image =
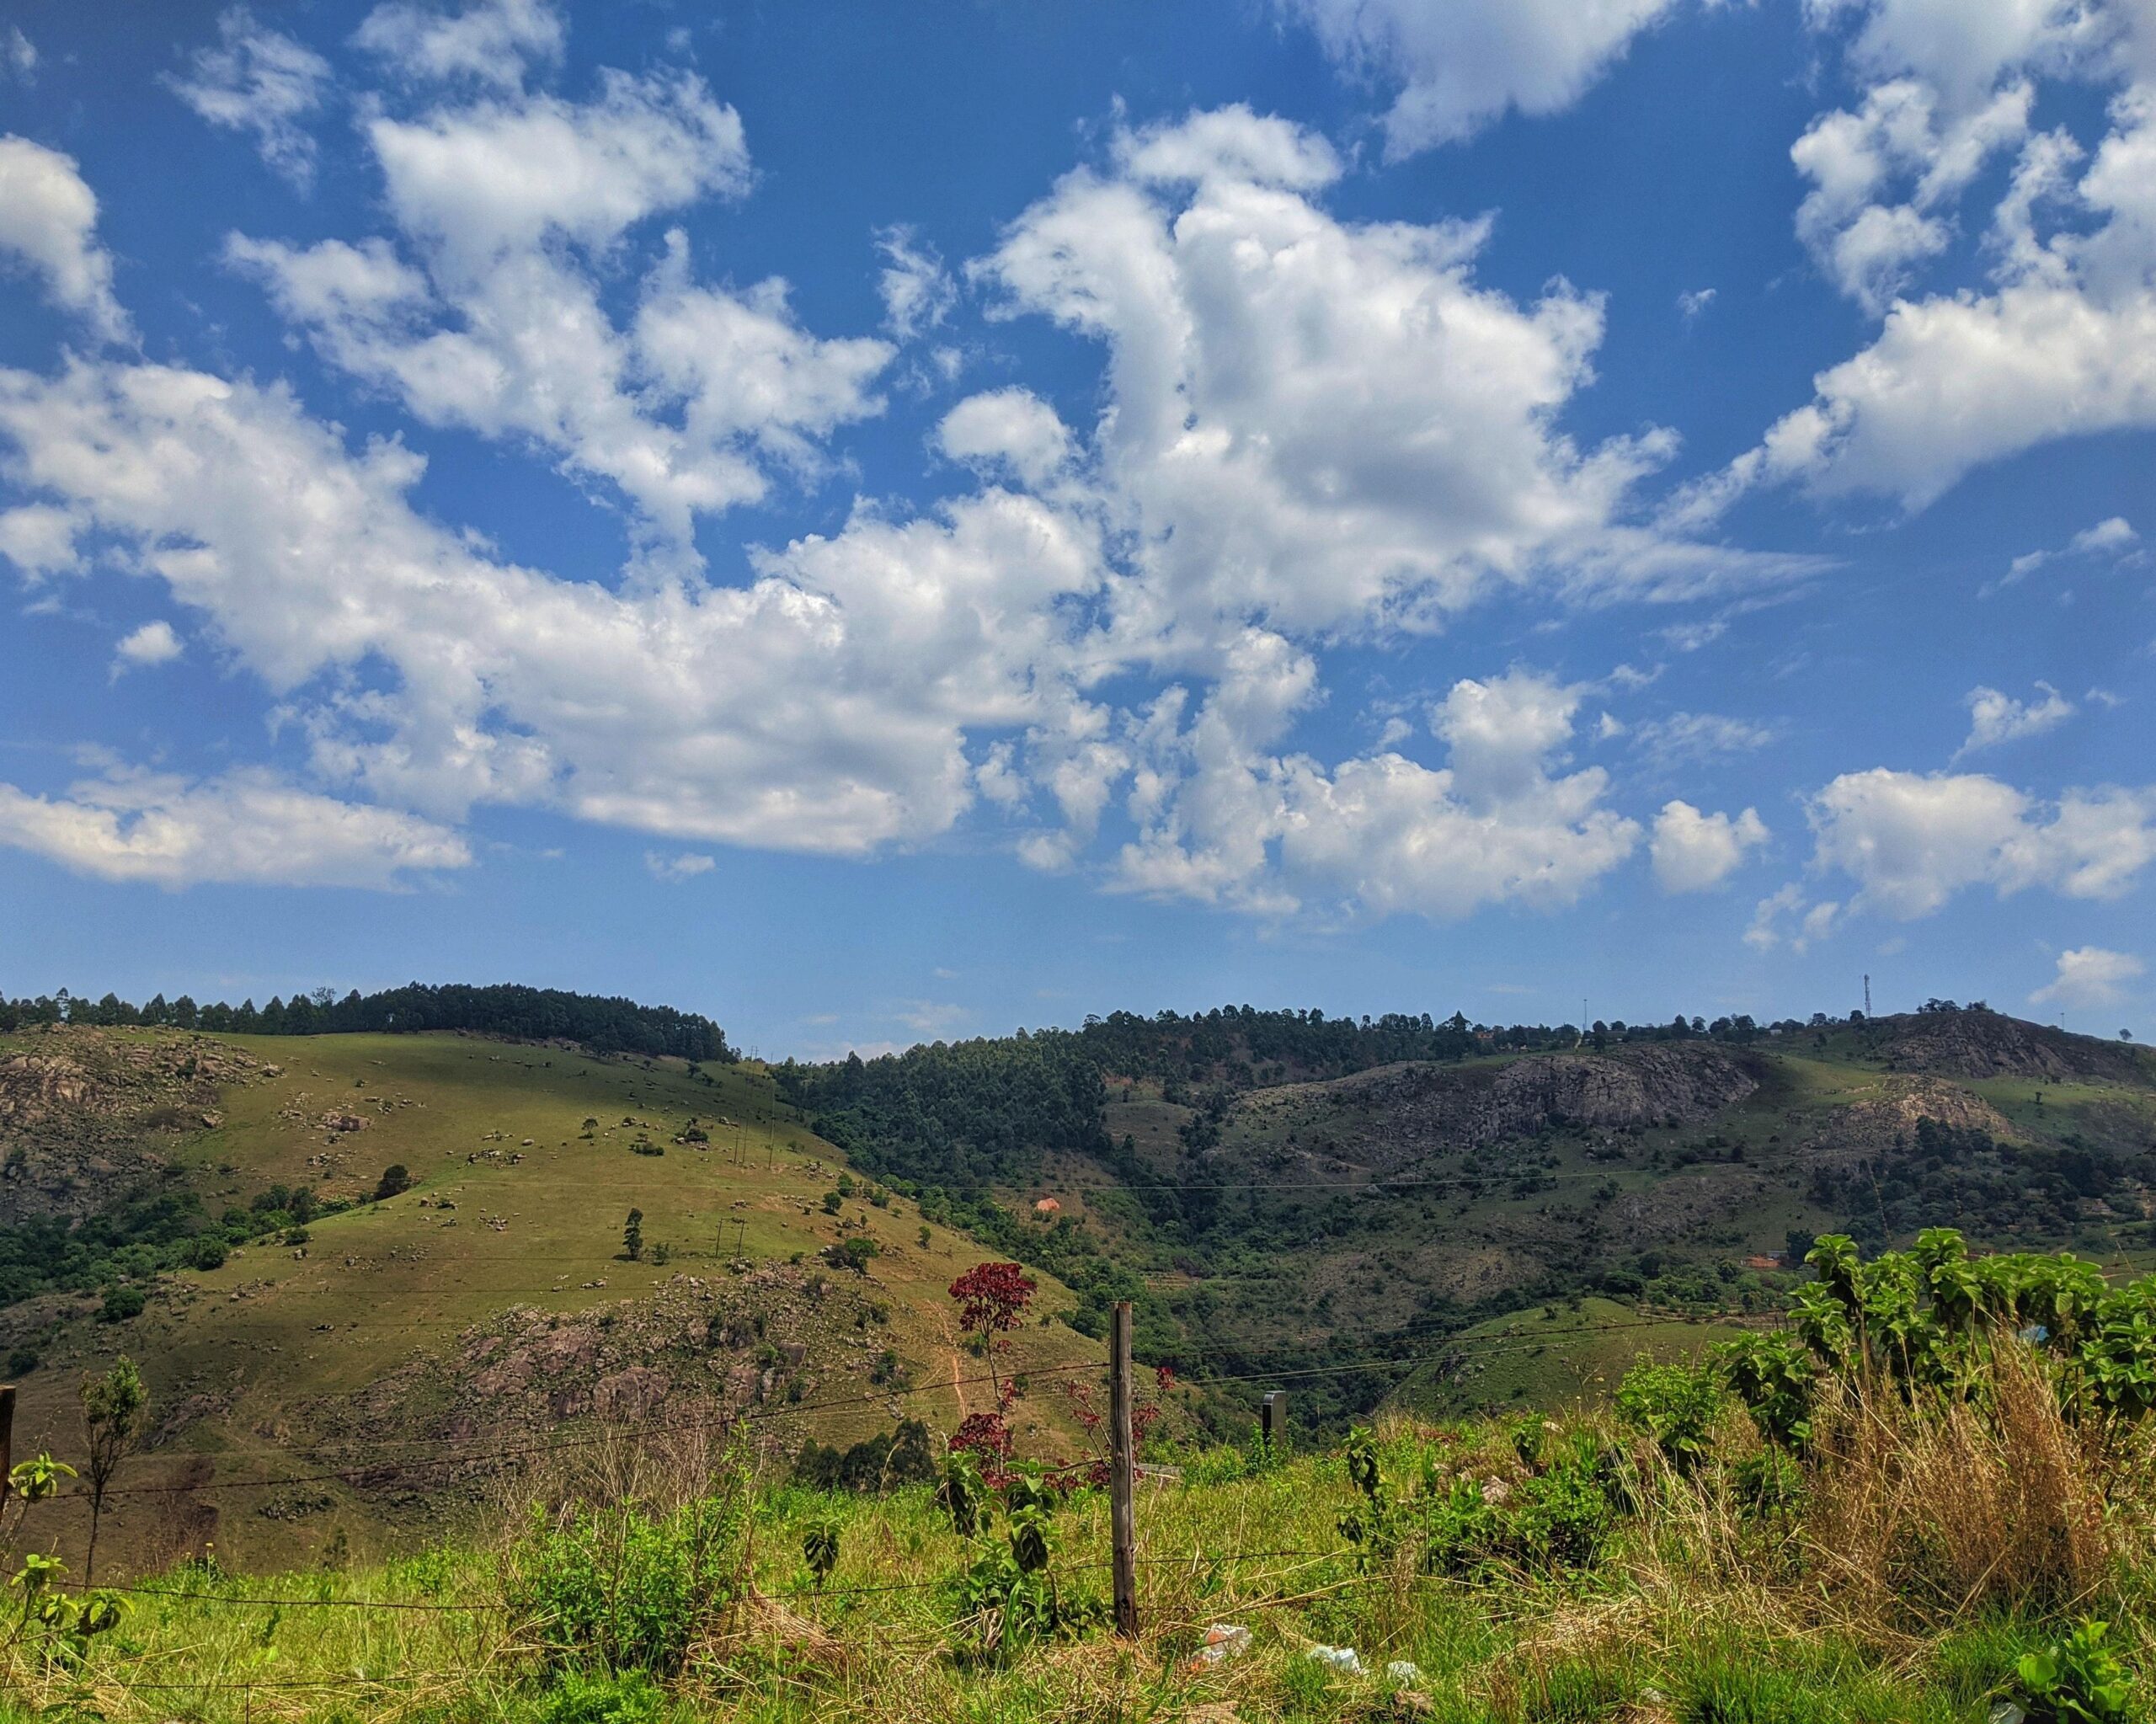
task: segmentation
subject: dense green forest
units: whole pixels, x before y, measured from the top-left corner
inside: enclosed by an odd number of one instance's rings
[[[1811,1196],[1822,1206],[1847,1215],[1849,1231],[1875,1248],[1930,1227],[1954,1225],[1994,1240],[2062,1236],[2070,1230],[2087,1203],[2111,1204],[2122,1214],[2137,1213],[2139,1194],[2156,1178],[2156,1145],[2129,1158],[2088,1145],[2070,1131],[2063,1146],[1999,1144],[1988,1131],[1921,1118],[1916,1124],[1913,1141],[1886,1156],[1813,1171]]]
[[[781,1092],[859,1167],[995,1249],[1057,1274],[1079,1294],[1073,1325],[1097,1335],[1113,1300],[1132,1300],[1146,1354],[1199,1380],[1335,1364],[1342,1345],[1380,1362],[1444,1349],[1448,1337],[1518,1311],[1604,1296],[1704,1316],[1770,1305],[1793,1264],[1820,1229],[1854,1231],[1877,1247],[1956,1221],[1999,1241],[2063,1242],[2128,1215],[2156,1170],[2111,1093],[2036,1092],[2015,1141],[1922,1115],[1886,1129],[1855,1103],[1897,1065],[1894,1038],[1946,1032],[1961,1057],[2031,1071],[2089,1066],[2089,1048],[2054,1049],[1987,1007],[1936,1000],[1903,1021],[1678,1017],[1662,1024],[1495,1025],[1404,1014],[1357,1018],[1243,1008],[1089,1018],[1081,1028],[924,1046],[873,1059],[776,1068]],[[1625,1070],[1656,1102],[1644,1119],[1591,1125],[1531,1076],[1508,1092],[1525,1106],[1489,1105],[1496,1137],[1468,1134],[1508,1056],[1626,1050]],[[1364,1376],[1331,1372],[1301,1397],[1296,1417],[1323,1422],[1372,1406],[1398,1374],[1379,1364]],[[1278,1086],[1347,1079],[1396,1064],[1439,1068],[1432,1074],[1265,1103]],[[1084,1220],[1030,1214],[1030,1190],[1081,1195]],[[1688,1118],[1694,1078],[1735,1086]],[[1666,1180],[1683,1194],[1668,1213],[1640,1206]],[[1679,1043],[1716,1058],[1665,1057]]]
[[[1022,1030],[1011,1036],[920,1045],[902,1053],[816,1065],[788,1061],[774,1070],[782,1094],[868,1172],[947,1189],[1024,1182],[1037,1176],[1043,1151],[1086,1154],[1116,1167],[1118,1151],[1103,1123],[1110,1081],[1157,1080],[1168,1100],[1197,1107],[1216,1121],[1229,1094],[1264,1085],[1340,1077],[1401,1060],[1457,1061],[1473,1055],[1606,1047],[1630,1042],[1707,1039],[1744,1045],[1770,1028],[1824,1027],[1825,1016],[1762,1027],[1749,1017],[1675,1018],[1669,1025],[1481,1025],[1457,1014],[1440,1022],[1426,1014],[1331,1018],[1318,1009],[1262,1011],[1246,1005],[1198,1012],[1090,1016],[1081,1030]]]
[[[789,1061],[776,1071],[782,1095],[812,1115],[817,1129],[865,1172],[926,1186],[965,1188],[1026,1179],[1037,1172],[1043,1150],[1106,1156],[1111,1149],[1103,1123],[1107,1092],[1099,1057],[1077,1033],[1045,1030],[1008,1038],[926,1045],[866,1062],[855,1054],[837,1064],[810,1067]]]
[[[33,1216],[0,1228],[0,1310],[50,1292],[101,1293],[100,1320],[123,1322],[144,1309],[147,1289],[159,1273],[180,1268],[212,1269],[223,1263],[230,1248],[269,1237],[296,1246],[307,1243],[308,1222],[349,1207],[344,1202],[322,1199],[311,1187],[274,1184],[256,1193],[248,1205],[229,1204],[213,1214],[200,1193],[170,1177],[145,1182],[118,1203],[81,1218]],[[20,1345],[8,1361],[10,1375],[20,1375],[36,1364],[36,1348]]]
[[[52,995],[10,1001],[0,996],[0,1033],[41,1023],[167,1027],[216,1033],[277,1035],[460,1031],[524,1039],[564,1039],[581,1043],[595,1051],[726,1061],[737,1058],[719,1027],[705,1017],[627,1000],[517,985],[425,985],[416,983],[364,996],[355,990],[339,998],[328,988],[256,1006],[250,998],[236,1007],[221,1002],[200,1005],[184,994],[169,1001],[161,994],[138,1007],[109,992],[96,1001],[61,990]]]

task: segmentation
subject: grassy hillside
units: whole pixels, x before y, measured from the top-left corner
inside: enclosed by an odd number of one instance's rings
[[[1417,1366],[1395,1390],[1391,1404],[1428,1416],[1459,1418],[1484,1408],[1546,1410],[1607,1404],[1626,1372],[1642,1359],[1660,1363],[1687,1360],[1744,1331],[1736,1323],[1705,1316],[1661,1312],[1590,1294],[1482,1321],[1448,1337],[1428,1363]]]
[[[691,1419],[754,1406],[771,1447],[857,1440],[906,1413],[947,1429],[985,1402],[979,1363],[958,1349],[945,1286],[987,1254],[964,1235],[921,1220],[914,1204],[862,1184],[828,1214],[840,1159],[779,1104],[759,1067],[625,1058],[449,1035],[200,1038],[165,1032],[56,1028],[0,1038],[0,1084],[14,1076],[9,1222],[65,1202],[110,1203],[131,1190],[197,1194],[209,1219],[285,1186],[352,1205],[232,1249],[221,1267],[155,1275],[141,1316],[105,1323],[95,1293],[47,1294],[0,1313],[0,1336],[40,1362],[23,1377],[16,1449],[72,1440],[77,1378],[124,1349],[141,1362],[153,1397],[157,1441],[131,1485],[178,1487],[120,1519],[120,1555],[152,1561],[212,1540],[236,1561],[275,1561],[436,1524],[485,1493],[487,1473],[416,1459],[582,1421]],[[1019,1359],[1042,1367],[1100,1355],[1094,1343],[1056,1323],[1020,1337]],[[1067,1448],[1073,1428],[1057,1400],[1021,1402],[1021,1440]],[[855,1236],[878,1247],[862,1273],[824,1263],[820,1253]],[[391,1165],[408,1169],[412,1187],[384,1202],[369,1200]],[[644,1261],[622,1257],[624,1220],[641,1209]],[[1071,1300],[1048,1278],[1036,1310],[1051,1313]],[[305,1479],[286,1490],[252,1486],[277,1476]]]

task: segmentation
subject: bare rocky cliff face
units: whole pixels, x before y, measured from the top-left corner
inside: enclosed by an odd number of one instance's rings
[[[2011,1122],[1977,1095],[1951,1081],[1928,1075],[1894,1074],[1881,1079],[1879,1095],[1835,1108],[1804,1147],[1811,1156],[1830,1161],[1846,1161],[1880,1153],[1913,1142],[1920,1123],[1926,1120],[1958,1130],[1980,1131],[2004,1144],[2019,1141],[2021,1136]]]
[[[2156,1087],[2156,1062],[2144,1051],[2127,1044],[2076,1035],[1990,1011],[1925,1011],[1884,1020],[1872,1051],[1892,1069],[1973,1079],[2016,1076],[2059,1081],[2095,1080]]]
[[[1745,1054],[1703,1043],[1655,1044],[1534,1057],[1497,1065],[1408,1065],[1385,1067],[1340,1080],[1260,1094],[1243,1104],[1253,1113],[1283,1107],[1295,1113],[1336,1115],[1328,1134],[1338,1156],[1381,1174],[1438,1153],[1479,1149],[1555,1127],[1608,1129],[1699,1124],[1751,1096],[1760,1085]]]
[[[178,1032],[136,1037],[97,1030],[62,1028],[19,1033],[0,1043],[0,1225],[47,1216],[80,1217],[116,1200],[162,1166],[161,1147],[178,1134],[212,1128],[220,1123],[220,1092],[255,1081],[267,1070],[250,1054],[212,1039]]]

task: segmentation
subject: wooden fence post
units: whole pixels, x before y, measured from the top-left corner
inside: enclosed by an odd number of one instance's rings
[[[1268,1453],[1277,1455],[1278,1445],[1285,1442],[1287,1437],[1286,1392],[1276,1390],[1265,1393],[1261,1402],[1262,1432]]]
[[[1111,1409],[1111,1518],[1115,1620],[1118,1635],[1134,1639],[1138,1633],[1134,1526],[1134,1454],[1131,1347],[1132,1306],[1129,1301],[1117,1301],[1112,1309],[1110,1332]]]
[[[11,1487],[9,1476],[12,1470],[12,1428],[17,1396],[16,1387],[12,1385],[0,1385],[0,1504],[4,1504]]]

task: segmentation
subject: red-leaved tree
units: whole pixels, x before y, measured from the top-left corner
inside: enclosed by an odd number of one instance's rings
[[[969,1414],[949,1440],[948,1448],[954,1453],[971,1451],[974,1454],[985,1481],[992,1486],[1001,1484],[1009,1476],[1008,1463],[1014,1447],[1014,1438],[1000,1411]]]
[[[1091,1460],[1069,1463],[1056,1470],[1055,1478],[1065,1489],[1082,1482],[1106,1487],[1111,1477],[1108,1454],[1111,1437],[1106,1428],[1107,1419],[1092,1385],[1081,1380],[1066,1379],[1063,1385],[1070,1411],[1096,1454]],[[1159,1394],[1153,1401],[1134,1400],[1132,1410],[1134,1457],[1142,1459],[1148,1434],[1167,1411],[1165,1396],[1177,1386],[1173,1369],[1165,1365],[1156,1368],[1155,1380]]]
[[[1009,1345],[996,1337],[1019,1327],[1038,1285],[1016,1262],[985,1262],[955,1279],[948,1288],[948,1295],[959,1304],[961,1328],[980,1339],[1000,1405],[1005,1402],[1002,1383],[996,1370],[995,1354]]]

